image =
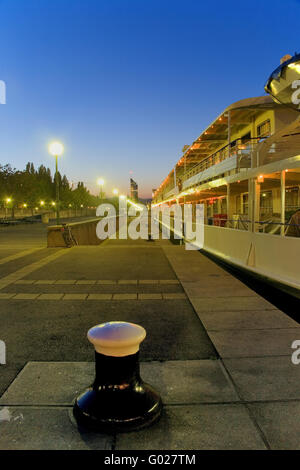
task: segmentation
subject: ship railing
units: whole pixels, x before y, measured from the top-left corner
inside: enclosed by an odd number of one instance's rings
[[[255,231],[261,233],[265,233],[269,234],[278,235],[282,234],[281,228],[284,227],[283,232],[284,236],[289,236],[300,237],[300,223],[296,223],[292,221],[284,222],[279,221],[281,220],[276,220],[276,217],[273,217],[266,220],[254,221],[255,227]],[[246,218],[241,217],[232,219],[222,218],[218,218],[217,220],[212,217],[208,217],[205,221],[205,225],[211,225],[228,228],[240,230],[249,230],[252,221]]]
[[[258,145],[256,149],[256,158],[253,159],[254,165],[252,166],[260,166],[277,161],[281,161],[294,156],[300,155],[300,122],[298,120],[290,125],[274,134],[270,137]]]
[[[189,170],[184,173],[182,177],[181,177],[183,181],[187,180],[193,176],[202,172],[213,166],[218,164],[231,157],[237,156],[237,169],[244,168],[251,168],[251,160],[256,150],[257,145],[262,142],[262,138],[248,138],[246,142],[244,139],[238,139],[232,143],[224,147],[195,165]]]

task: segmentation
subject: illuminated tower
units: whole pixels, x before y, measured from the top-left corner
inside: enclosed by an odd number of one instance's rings
[[[130,179],[130,196],[133,201],[138,201],[138,186],[136,182],[131,178]]]

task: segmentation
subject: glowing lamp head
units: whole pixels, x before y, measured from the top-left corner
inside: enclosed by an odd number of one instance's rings
[[[113,189],[113,194],[116,195],[118,194],[118,189]]]
[[[7,198],[6,201],[8,203],[12,202],[11,201],[11,198]]]
[[[44,201],[40,201],[40,205],[42,206],[46,203]]]
[[[103,186],[104,184],[104,180],[101,178],[99,178],[97,182],[99,184],[97,185]]]
[[[264,181],[264,175],[259,175],[257,179],[258,183],[263,183]]]
[[[49,153],[53,156],[61,156],[64,150],[64,149],[63,145],[59,142],[52,142],[49,146]]]

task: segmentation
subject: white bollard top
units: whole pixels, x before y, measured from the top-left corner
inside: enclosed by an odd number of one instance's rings
[[[146,336],[146,330],[139,325],[120,321],[111,321],[113,322],[103,323],[95,326],[89,330],[87,335],[90,342],[94,345],[96,352],[107,356],[122,357],[134,354],[138,352],[140,343],[143,341]]]

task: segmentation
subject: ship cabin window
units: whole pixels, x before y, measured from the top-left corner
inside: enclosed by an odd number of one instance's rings
[[[244,194],[243,195],[242,203],[243,205],[243,214],[248,214],[248,193]]]
[[[257,127],[257,137],[260,138],[265,138],[270,136],[271,134],[271,124],[270,120],[266,120],[259,125]]]
[[[286,189],[285,200],[286,210],[289,211],[295,211],[300,208],[299,207],[299,199],[300,201],[299,194],[300,188],[298,187],[290,187]]]
[[[236,196],[236,214],[248,214],[248,193],[244,193]]]
[[[221,212],[222,214],[226,214],[227,212],[227,202],[226,197],[225,197],[221,199]]]
[[[260,195],[260,212],[261,216],[273,214],[273,204],[272,191],[262,191]]]

